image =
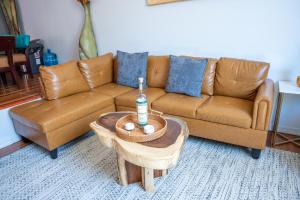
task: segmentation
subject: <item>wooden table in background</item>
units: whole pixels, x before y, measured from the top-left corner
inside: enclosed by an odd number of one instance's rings
[[[98,120],[90,124],[91,128],[96,132],[101,143],[110,148],[113,148],[117,153],[118,161],[118,167],[120,183],[124,186],[128,185],[128,184],[142,181],[142,184],[147,192],[152,192],[155,190],[154,183],[154,177],[157,177],[166,175],[168,169],[175,166],[178,160],[183,145],[189,134],[189,132],[186,123],[181,120],[176,118],[166,117],[167,123],[167,132],[160,138],[152,141],[140,143],[128,142],[119,138],[115,132],[115,125],[118,119],[130,113],[128,112],[115,112],[111,113],[107,113],[100,116]]]
[[[271,145],[274,146],[288,143],[292,143],[297,146],[300,147],[300,137],[293,138],[289,138],[283,134],[282,133],[278,133],[278,128],[282,106],[283,101],[284,97],[286,94],[295,95],[300,95],[300,89],[296,84],[296,83],[285,81],[279,81],[279,86],[278,103],[277,107],[276,112],[274,127],[274,132],[272,136],[272,140]],[[279,136],[285,141],[276,142],[277,136]]]

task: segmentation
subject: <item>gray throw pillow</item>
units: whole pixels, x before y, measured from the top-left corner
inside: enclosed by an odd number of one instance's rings
[[[143,76],[144,80],[144,87],[146,87],[147,62],[148,60],[148,52],[140,53],[128,53],[120,51],[117,51],[118,72],[117,83],[121,85],[137,88],[138,88],[138,78]]]
[[[201,92],[203,77],[208,60],[207,59],[201,60],[195,60],[191,58],[172,56],[171,54],[170,59],[170,66],[168,79],[166,89],[167,92],[180,93],[185,94],[191,96],[199,97],[201,96]]]

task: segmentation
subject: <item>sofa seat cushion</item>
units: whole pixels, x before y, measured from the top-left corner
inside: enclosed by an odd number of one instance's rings
[[[193,97],[181,94],[169,93],[168,93],[152,103],[152,109],[160,111],[166,114],[174,115],[191,118],[195,118],[197,109],[200,106],[209,99],[209,95],[203,95],[200,97]]]
[[[123,94],[128,92],[132,90],[134,90],[134,88],[129,87],[120,85],[115,83],[109,83],[104,85],[93,89],[93,92],[104,94],[112,97],[116,97]]]
[[[80,119],[84,117],[107,107],[113,105],[113,98],[109,96],[98,93],[90,92],[81,93],[59,99],[54,101],[40,100],[32,102],[15,107],[10,110],[11,117],[23,124],[30,127],[35,129],[44,133],[54,130],[74,121]]]
[[[117,97],[116,96],[115,102],[117,106],[122,106],[134,108],[136,107],[136,100],[139,93],[139,89],[135,89],[131,91]],[[144,90],[145,95],[147,96],[148,104],[149,108],[151,108],[151,105],[153,101],[154,101],[165,94],[165,92],[163,89],[159,88],[148,88]]]
[[[248,100],[241,99],[229,97],[219,96],[213,96],[203,105],[197,109],[197,119],[201,119],[201,120],[233,126],[243,128],[250,128],[252,122],[253,102]]]

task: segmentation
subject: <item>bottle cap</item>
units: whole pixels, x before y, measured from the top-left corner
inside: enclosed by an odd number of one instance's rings
[[[138,79],[140,83],[141,82],[142,83],[144,79],[143,77],[139,77]]]

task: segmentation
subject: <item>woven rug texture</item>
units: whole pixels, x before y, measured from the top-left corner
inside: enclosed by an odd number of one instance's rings
[[[192,137],[187,140],[178,163],[176,167],[170,170],[167,176],[155,179],[156,192],[152,193],[145,192],[138,182],[125,187],[118,185],[118,175],[115,152],[100,144],[96,136],[92,132],[60,148],[57,160],[52,160],[47,151],[34,144],[28,146],[10,155],[0,159],[0,199],[6,200],[15,199],[37,199],[42,200],[49,199],[53,200],[60,199],[105,199],[110,200],[118,199],[122,200],[137,199],[221,199],[246,199],[255,200],[259,199],[266,200],[272,199],[295,200],[300,200],[300,154],[267,148],[262,153],[260,159],[256,160],[250,157],[248,149],[235,146]]]

